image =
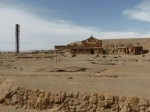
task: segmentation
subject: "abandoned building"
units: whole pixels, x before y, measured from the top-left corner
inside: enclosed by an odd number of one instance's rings
[[[85,40],[71,43],[65,46],[66,45],[63,45],[55,46],[55,49],[63,50],[64,49],[70,49],[70,52],[73,54],[103,54],[102,41],[98,39],[94,38],[91,34],[90,38],[89,38]]]
[[[117,47],[117,50],[118,54],[129,54],[129,52],[128,47],[124,46],[126,47]]]
[[[112,48],[111,54],[120,54],[118,55],[124,54],[135,55],[139,55],[144,54],[150,52],[147,50],[143,50],[143,46],[133,45],[131,46],[118,47],[113,49]]]
[[[129,46],[129,54],[134,55],[139,55],[143,54],[143,46]]]
[[[102,44],[102,40],[97,39],[95,38],[91,35],[88,39],[81,41],[74,42],[70,43],[67,45],[56,45],[55,48],[57,50],[62,50],[67,49],[73,54],[111,54],[126,55],[124,54],[133,55],[138,55],[145,54],[149,52],[148,50],[143,49],[143,46],[137,45],[131,45],[121,46],[109,47],[105,49],[103,49]]]

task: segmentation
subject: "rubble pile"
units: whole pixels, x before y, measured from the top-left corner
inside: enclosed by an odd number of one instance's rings
[[[35,110],[44,110],[42,109],[48,110],[48,109],[54,112],[60,112],[58,111],[65,112],[148,112],[150,111],[150,107],[149,100],[147,99],[142,99],[137,97],[131,96],[125,97],[127,96],[115,96],[99,94],[79,93],[80,92],[75,93],[71,92],[49,92],[37,90],[28,89],[24,88],[18,88],[15,90],[11,90],[1,94],[0,99],[0,104],[2,104],[8,106],[14,106],[14,108],[34,109]]]

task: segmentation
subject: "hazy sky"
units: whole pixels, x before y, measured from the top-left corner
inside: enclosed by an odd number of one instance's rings
[[[150,0],[0,0],[0,50],[15,50],[15,24],[17,23],[21,25],[21,29],[20,42],[21,40],[20,48],[22,51],[27,50],[33,50],[37,49],[41,50],[48,49],[53,49],[54,43],[58,45],[64,45],[69,43],[73,41],[77,41],[85,39],[92,35],[96,38],[100,39],[117,38],[150,38]]]

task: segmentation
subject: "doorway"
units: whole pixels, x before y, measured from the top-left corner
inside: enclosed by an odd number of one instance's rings
[[[91,53],[93,56],[94,52],[94,49],[91,49]]]

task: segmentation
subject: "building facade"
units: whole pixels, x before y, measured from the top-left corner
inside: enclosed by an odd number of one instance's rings
[[[129,46],[129,54],[132,55],[139,55],[143,54],[143,46]]]
[[[116,49],[112,49],[111,55],[112,54],[119,54],[120,55],[125,54],[134,55],[138,55],[145,54],[149,52],[148,50],[143,50],[143,46],[133,45],[131,46],[117,47]]]
[[[73,54],[103,54],[102,41],[93,37],[92,35],[91,37],[87,39],[82,41],[76,42],[71,43],[65,46],[63,45],[59,46],[55,46],[55,49],[62,49],[60,50],[66,49],[70,49],[70,52]]]

